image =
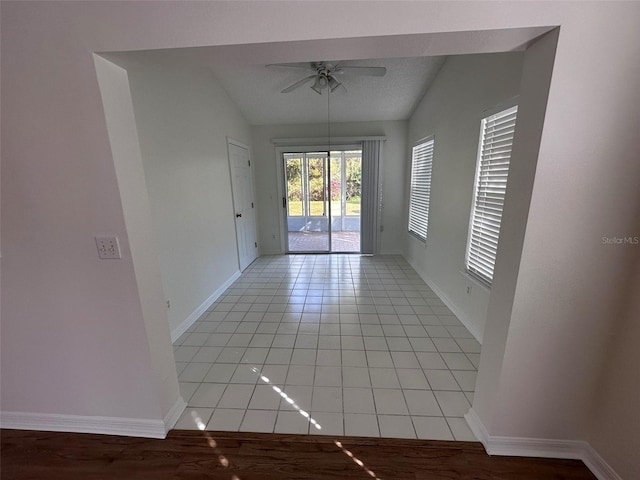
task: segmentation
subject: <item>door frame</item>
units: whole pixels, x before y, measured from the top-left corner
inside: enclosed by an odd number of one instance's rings
[[[277,178],[278,201],[280,236],[280,252],[284,254],[288,253],[287,248],[287,234],[286,229],[287,225],[286,216],[286,209],[282,205],[282,199],[285,198],[286,187],[285,185],[286,179],[284,175],[283,158],[283,153],[297,153],[324,152],[328,151],[328,144],[304,144],[302,145],[293,143],[290,145],[276,145],[275,149],[276,155],[275,155]],[[362,143],[355,141],[351,141],[344,143],[337,141],[331,144],[331,150],[339,149],[352,150],[362,149]],[[327,173],[330,174],[330,160],[327,161]],[[330,214],[327,221],[331,222]],[[329,252],[319,252],[322,253],[331,253],[330,249]],[[304,143],[303,138],[300,143]],[[330,150],[329,152],[329,160],[330,158]]]
[[[284,168],[284,154],[281,158],[281,164],[283,175],[281,182],[283,191],[282,200],[282,216],[284,224],[284,229],[282,233],[282,237],[284,241],[285,253],[295,253],[324,254],[331,253],[332,249],[331,202],[326,200],[328,195],[330,199],[330,153],[325,149],[318,149],[307,152],[299,151],[294,152],[305,154],[309,153],[326,154],[323,170],[324,177],[325,215],[322,216],[326,219],[327,227],[327,250],[311,250],[300,252],[293,252],[288,248],[289,230],[289,215],[287,215],[288,205],[285,201],[287,194],[287,181]],[[302,163],[302,172],[303,182],[306,183],[307,190],[309,185],[308,173],[309,171],[308,158],[305,158]],[[310,206],[308,189],[303,198],[303,213],[305,206]],[[312,216],[310,212],[305,217],[309,220]],[[285,154],[291,152],[283,152]]]
[[[252,164],[253,156],[252,148],[248,145],[242,142],[227,136],[226,138],[227,148],[227,157],[229,169],[229,175],[231,191],[232,211],[236,241],[238,267],[239,271],[243,271],[240,256],[240,250],[238,230],[236,219],[235,221],[236,208],[233,189],[233,167],[231,157],[230,145],[233,145],[237,147],[245,149],[248,151],[250,164],[249,167],[251,186],[251,190],[254,207],[254,211],[253,220],[256,239],[255,241],[257,245],[256,250],[256,258],[260,257],[260,244],[258,243],[257,212],[256,192],[255,185],[254,164]]]

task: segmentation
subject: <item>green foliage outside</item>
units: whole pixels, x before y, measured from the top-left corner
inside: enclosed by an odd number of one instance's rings
[[[361,169],[360,155],[350,155],[346,151],[344,155],[346,179],[345,183],[346,215],[360,215]],[[324,157],[315,157],[308,155],[307,160],[307,167],[309,180],[308,184],[311,216],[322,216],[325,192]],[[286,162],[286,172],[289,208],[289,216],[301,216],[303,211],[302,206],[302,158],[288,158]],[[341,212],[340,204],[342,183],[341,178],[341,168],[342,154],[338,152],[332,152],[331,161],[331,177],[330,182],[332,202],[332,213],[339,216]]]
[[[347,201],[346,206],[346,215],[360,215],[361,206],[359,197],[355,197]],[[302,216],[302,201],[294,201],[289,201],[289,216]],[[310,201],[310,212],[311,216],[323,216],[323,201]],[[333,216],[338,216],[341,214],[340,201],[332,201],[331,207]]]
[[[311,201],[322,201],[324,198],[324,172],[323,163],[324,159],[320,158],[316,158],[308,157],[308,164],[309,190],[309,196]],[[302,163],[301,159],[289,159],[286,164],[286,171],[288,187],[288,192],[290,201],[302,200]]]

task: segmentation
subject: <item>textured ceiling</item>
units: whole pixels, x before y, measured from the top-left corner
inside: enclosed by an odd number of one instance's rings
[[[321,96],[311,89],[312,81],[287,94],[280,93],[285,87],[314,72],[305,69],[266,67],[269,63],[288,63],[286,59],[295,57],[295,64],[305,59],[305,49],[290,49],[280,44],[215,48],[201,47],[145,51],[106,53],[105,57],[126,68],[138,68],[148,65],[161,69],[177,69],[184,70],[208,68],[243,114],[252,125],[317,123],[326,122],[330,111],[331,122],[378,121],[407,119],[437,74],[446,57],[442,56],[374,59],[341,59],[317,58],[317,53],[308,52],[308,60],[359,66],[385,66],[388,72],[383,77],[361,76],[346,71],[338,77],[346,89],[339,88],[328,96],[326,89]]]
[[[338,78],[347,89],[339,88],[329,95],[325,89],[321,96],[310,88],[313,82],[304,85],[289,93],[283,94],[281,90],[313,72],[304,69],[267,67],[263,65],[239,65],[211,66],[213,73],[248,120],[253,125],[325,122],[329,109],[331,122],[399,120],[407,119],[442,65],[445,57],[418,57],[414,58],[396,58],[340,61],[340,65],[371,66],[384,66],[388,70],[384,77],[363,76],[345,72]]]

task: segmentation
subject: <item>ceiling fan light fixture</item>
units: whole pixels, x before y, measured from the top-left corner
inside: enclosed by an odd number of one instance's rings
[[[334,92],[336,89],[342,85],[343,84],[334,78],[336,77],[330,76],[328,80],[328,85],[330,89],[331,92]]]
[[[327,76],[323,74],[318,74],[313,85],[311,87],[315,92],[321,95],[322,94],[322,90],[326,88],[330,83],[330,82]]]
[[[321,81],[323,77],[321,76],[317,76],[315,80],[313,85],[311,87],[312,90],[321,95],[322,93],[322,89],[326,87],[326,84],[323,85]]]

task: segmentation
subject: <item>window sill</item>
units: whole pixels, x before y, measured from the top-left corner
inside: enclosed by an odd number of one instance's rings
[[[423,239],[411,231],[406,232],[409,236],[409,238],[412,238],[421,244],[426,248],[427,244],[426,239]]]
[[[461,270],[460,272],[468,281],[472,282],[474,286],[476,286],[488,294],[492,293],[491,292],[491,287],[478,279],[478,278],[470,274],[465,270]]]

